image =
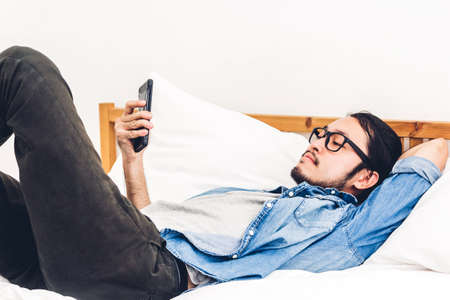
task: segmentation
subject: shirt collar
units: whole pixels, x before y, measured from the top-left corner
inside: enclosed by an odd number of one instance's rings
[[[354,195],[338,190],[334,188],[323,188],[319,186],[310,185],[308,182],[303,182],[298,185],[292,188],[288,188],[284,186],[280,186],[272,190],[266,190],[266,192],[281,194],[287,194],[292,191],[294,194],[298,194],[302,191],[306,190],[309,195],[317,194],[326,195],[333,195],[338,197],[347,203],[353,204],[354,205],[358,205],[358,200]]]

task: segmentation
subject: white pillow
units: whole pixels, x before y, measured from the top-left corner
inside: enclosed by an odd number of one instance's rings
[[[409,264],[418,265],[436,271],[450,273],[450,179],[449,164],[447,164],[446,170],[441,178],[436,181],[433,185],[422,197],[416,205],[411,213],[398,229],[395,230],[387,240],[366,262],[369,264]]]
[[[178,202],[212,188],[224,186],[232,186],[248,188],[273,189],[281,185],[291,187],[296,185],[290,175],[290,171],[297,163],[308,145],[306,138],[299,134],[282,132],[264,123],[245,115],[199,99],[179,89],[157,74],[153,73],[149,76],[154,80],[152,108],[154,127],[151,131],[151,136],[149,144],[144,155],[144,165],[151,202],[156,202],[163,199]],[[126,195],[121,156],[118,158],[109,174],[124,195]]]

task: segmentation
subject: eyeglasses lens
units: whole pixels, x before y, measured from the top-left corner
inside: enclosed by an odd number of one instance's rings
[[[319,139],[324,138],[325,138],[328,133],[329,137],[328,143],[326,146],[329,150],[334,151],[338,151],[342,146],[345,142],[345,138],[341,135],[336,133],[329,133],[323,128],[316,128],[311,136],[310,143],[313,143]]]
[[[335,151],[339,150],[342,146],[344,144],[345,140],[344,136],[343,136],[339,134],[331,134],[329,138],[329,141],[327,146],[331,151]]]

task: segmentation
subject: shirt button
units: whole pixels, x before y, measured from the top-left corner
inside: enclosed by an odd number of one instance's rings
[[[290,191],[288,194],[289,197],[292,197],[294,194],[294,192]]]
[[[332,189],[331,194],[334,195],[335,193],[334,189],[333,191]]]
[[[237,257],[237,254],[235,254],[231,257],[234,259],[237,259],[238,255]]]
[[[250,236],[253,236],[254,235],[254,231],[253,230],[249,230],[249,232],[248,232]]]
[[[272,208],[272,203],[267,203],[266,206],[268,208]]]

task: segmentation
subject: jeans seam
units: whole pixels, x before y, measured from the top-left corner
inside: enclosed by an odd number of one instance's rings
[[[181,290],[182,288],[181,272],[179,268],[179,265],[176,259],[172,254],[171,257],[174,263],[175,263],[176,271],[177,269],[178,285],[178,290]]]

